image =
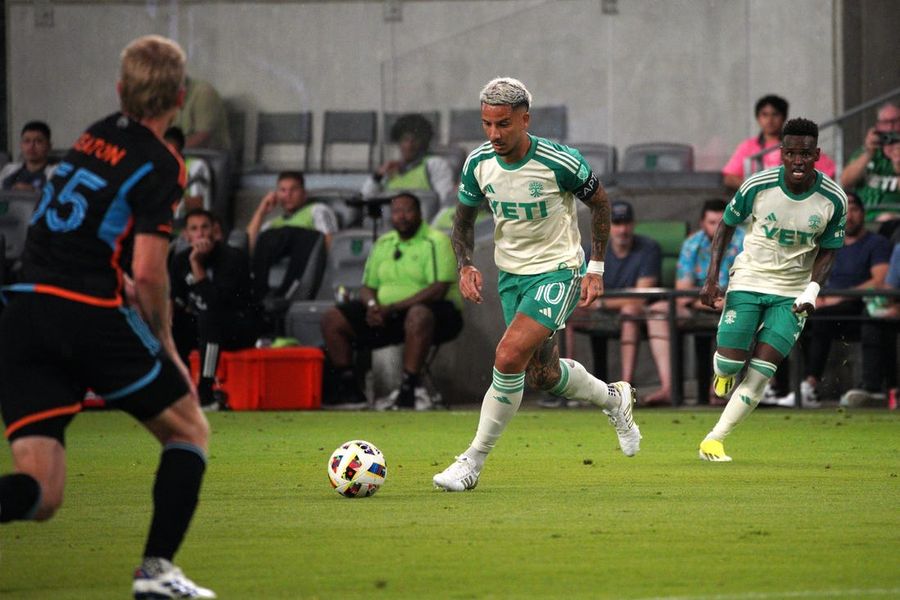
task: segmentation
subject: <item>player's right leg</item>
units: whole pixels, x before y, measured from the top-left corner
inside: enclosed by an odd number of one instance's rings
[[[185,576],[172,562],[174,555],[180,546],[198,504],[200,487],[205,469],[209,434],[209,426],[197,400],[189,395],[185,395],[157,416],[143,422],[144,426],[162,443],[163,449],[153,489],[154,511],[141,565],[135,572],[133,586],[134,598],[165,598],[169,597],[216,598],[213,591],[199,586]]]

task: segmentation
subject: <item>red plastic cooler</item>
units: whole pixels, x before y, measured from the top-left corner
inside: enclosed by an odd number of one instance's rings
[[[320,349],[312,347],[292,347],[275,349],[263,348],[221,353],[217,375],[219,386],[228,396],[228,404],[232,410],[302,410],[317,409],[321,406],[324,354]],[[196,352],[191,355],[192,373],[196,381],[199,369],[199,358]]]

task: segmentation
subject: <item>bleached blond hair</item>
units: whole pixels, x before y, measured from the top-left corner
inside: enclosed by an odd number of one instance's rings
[[[487,83],[480,93],[480,102],[484,104],[493,105],[510,105],[513,109],[523,105],[527,111],[532,103],[532,95],[521,81],[510,77],[498,77]]]

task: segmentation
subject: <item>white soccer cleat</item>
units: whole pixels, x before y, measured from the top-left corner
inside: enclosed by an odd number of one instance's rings
[[[135,571],[133,583],[133,593],[135,599],[201,598],[209,599],[218,597],[213,591],[199,586],[185,576],[181,570],[166,559],[160,558],[149,558],[144,560],[143,564]]]
[[[620,399],[619,408],[602,411],[607,415],[617,434],[621,450],[627,456],[634,456],[640,449],[640,441],[642,437],[638,426],[634,421],[632,411],[636,395],[633,387],[628,382],[620,381],[609,385],[618,391]]]
[[[440,488],[446,491],[459,492],[476,488],[480,474],[480,470],[472,459],[465,455],[461,455],[456,457],[455,461],[443,471],[433,477],[433,482],[436,488]]]

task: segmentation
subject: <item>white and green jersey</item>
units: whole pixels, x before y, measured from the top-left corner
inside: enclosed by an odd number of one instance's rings
[[[486,199],[494,216],[495,261],[499,269],[516,275],[530,275],[580,267],[584,260],[574,198],[589,199],[599,184],[578,150],[530,135],[529,152],[518,163],[508,164],[496,155],[490,143],[486,142],[471,152],[463,166],[458,196],[460,202],[469,206],[478,206]]]
[[[847,197],[837,184],[818,170],[814,185],[805,194],[795,195],[789,191],[784,181],[784,167],[779,167],[757,173],[746,180],[730,202],[724,214],[724,220],[727,225],[736,226],[751,218],[748,232],[743,243],[743,250],[735,259],[729,281],[729,291],[749,291],[793,297],[802,293],[810,281],[813,264],[819,248],[837,249],[843,246],[847,206]]]

